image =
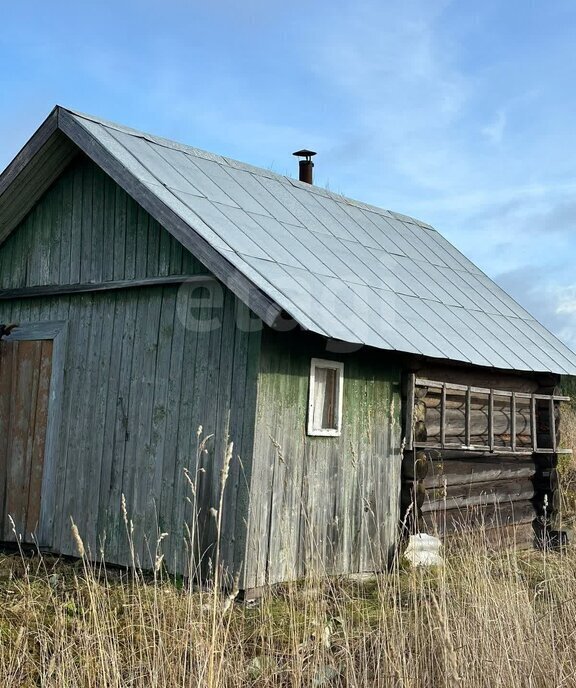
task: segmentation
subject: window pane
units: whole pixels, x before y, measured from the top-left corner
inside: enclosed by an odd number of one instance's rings
[[[315,367],[314,409],[314,427],[320,429],[337,429],[338,425],[337,411],[338,391],[338,370],[333,368]]]

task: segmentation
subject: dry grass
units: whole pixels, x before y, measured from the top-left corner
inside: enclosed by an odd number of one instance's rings
[[[82,559],[75,563],[24,556],[4,557],[0,562],[0,686],[7,686],[293,686],[504,686],[576,686],[576,553],[555,554],[508,550],[499,554],[488,548],[479,534],[474,541],[452,544],[442,571],[403,570],[401,566],[372,580],[361,582],[326,579],[278,587],[252,608],[212,590],[197,591],[168,579],[160,570],[146,578],[140,573],[107,570]]]
[[[225,580],[216,546],[211,585],[203,589],[166,575],[162,553],[163,533],[158,535],[155,571],[144,573],[136,567],[120,570],[89,562],[79,533],[72,524],[80,559],[67,561],[23,553],[0,556],[0,687],[41,686],[53,688],[133,687],[300,686],[450,687],[496,688],[576,686],[576,551],[569,549],[559,553],[496,548],[480,533],[448,543],[444,566],[435,570],[408,570],[397,560],[390,571],[365,581],[325,577],[274,587],[255,605],[240,603],[236,590],[222,594],[221,581]],[[228,445],[220,477],[222,492],[225,487],[232,450]],[[124,501],[123,516],[129,540],[134,536]],[[188,476],[194,510],[197,474]],[[197,524],[190,524],[189,543],[197,540]],[[220,526],[222,501],[212,515]]]

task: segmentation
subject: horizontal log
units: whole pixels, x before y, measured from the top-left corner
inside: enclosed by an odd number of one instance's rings
[[[433,462],[438,463],[441,457],[445,462],[457,461],[476,461],[481,460],[491,462],[497,462],[511,461],[519,463],[533,462],[535,466],[543,470],[553,468],[557,466],[558,458],[557,454],[551,453],[538,453],[528,452],[525,456],[503,451],[497,454],[487,451],[475,451],[459,449],[448,449],[440,450],[430,449],[425,452],[429,454],[435,452],[439,454],[438,458],[434,457]]]
[[[463,510],[457,509],[423,513],[421,520],[421,525],[427,528],[428,532],[441,534],[453,532],[463,532],[480,528],[491,528],[515,524],[530,523],[538,517],[533,504],[529,500],[510,504],[489,505],[482,507],[474,507]]]
[[[435,511],[499,503],[508,503],[518,501],[524,501],[532,499],[536,493],[536,488],[531,478],[525,478],[473,483],[469,485],[458,485],[448,486],[446,490],[442,487],[434,487],[426,491],[426,498],[422,506],[422,512]]]
[[[504,525],[494,528],[477,529],[476,533],[469,534],[465,537],[473,538],[474,542],[478,541],[478,545],[492,547],[496,549],[511,547],[518,549],[530,549],[534,547],[536,543],[536,537],[533,524],[530,522]],[[460,537],[457,533],[447,533],[444,539],[447,545],[453,541],[458,541]]]
[[[465,387],[469,385],[473,387],[485,389],[492,388],[527,393],[539,392],[539,382],[528,376],[522,377],[515,374],[510,375],[504,373],[461,368],[431,366],[419,370],[416,377],[419,382],[423,380],[445,381],[449,384],[459,384]]]
[[[496,456],[492,452],[486,451],[477,451],[465,449],[446,449],[438,452],[439,456],[433,460],[438,461],[442,460],[449,462],[457,460],[478,462],[476,461],[495,462],[512,461],[518,463],[525,463],[530,461],[532,457],[519,457],[510,450],[508,453],[503,452]],[[435,450],[426,450],[430,452]]]
[[[511,380],[505,383],[496,382],[495,384],[479,385],[471,384],[470,389],[473,394],[487,394],[493,389],[495,396],[511,397],[514,390],[518,399],[529,399],[532,394],[520,390],[517,384],[511,384]],[[429,392],[440,389],[445,385],[448,392],[466,392],[469,386],[459,383],[463,380],[458,380],[458,382],[438,381],[417,377],[415,380],[416,387],[427,387]],[[535,393],[535,398],[539,400],[545,400],[550,398],[551,394]],[[555,401],[570,401],[570,397],[554,394],[553,397]]]
[[[454,460],[431,463],[429,473],[423,481],[425,488],[438,487],[445,485],[467,485],[478,482],[486,482],[509,479],[531,478],[536,472],[536,467],[530,459],[522,461],[517,459],[498,460],[491,456],[491,460],[474,460],[466,461]]]
[[[446,437],[457,436],[465,436],[465,415],[464,410],[447,408],[445,416],[445,431]],[[472,436],[483,436],[488,437],[489,429],[489,420],[487,406],[485,410],[477,409],[472,409],[470,415],[470,432]],[[440,435],[440,424],[441,416],[439,408],[427,408],[424,420],[428,438]],[[494,435],[500,435],[511,432],[511,412],[495,410],[493,418]],[[516,413],[516,436],[526,435],[529,439],[531,435],[530,414]]]

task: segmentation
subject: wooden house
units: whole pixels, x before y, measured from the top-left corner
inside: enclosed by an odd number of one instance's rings
[[[513,529],[543,518],[553,511],[559,374],[576,374],[576,356],[431,227],[409,217],[356,202],[301,181],[56,107],[0,177],[0,323],[18,325],[3,332],[0,344],[0,540],[34,542],[48,551],[75,554],[70,525],[73,518],[92,556],[123,565],[132,562],[121,502],[134,524],[134,549],[142,567],[151,566],[159,533],[168,533],[162,543],[170,570],[187,572],[191,511],[197,508],[199,549],[205,562],[214,555],[216,524],[221,517],[220,558],[245,590],[300,577],[314,570],[343,574],[384,569],[397,544],[401,517],[427,529],[449,530],[467,508],[490,527],[500,522]],[[229,440],[234,443],[230,465],[222,474]],[[310,156],[301,165],[304,180],[311,170]]]

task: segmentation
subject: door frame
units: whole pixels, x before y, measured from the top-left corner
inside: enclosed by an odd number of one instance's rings
[[[64,387],[65,356],[68,331],[68,323],[64,321],[43,321],[45,322],[20,323],[3,341],[9,342],[22,341],[52,340],[53,344],[51,374],[47,415],[47,426],[41,492],[41,503],[40,516],[36,536],[38,546],[44,548],[52,547],[53,539],[54,510],[56,506],[56,473],[58,450],[58,444],[62,419],[62,406]]]

